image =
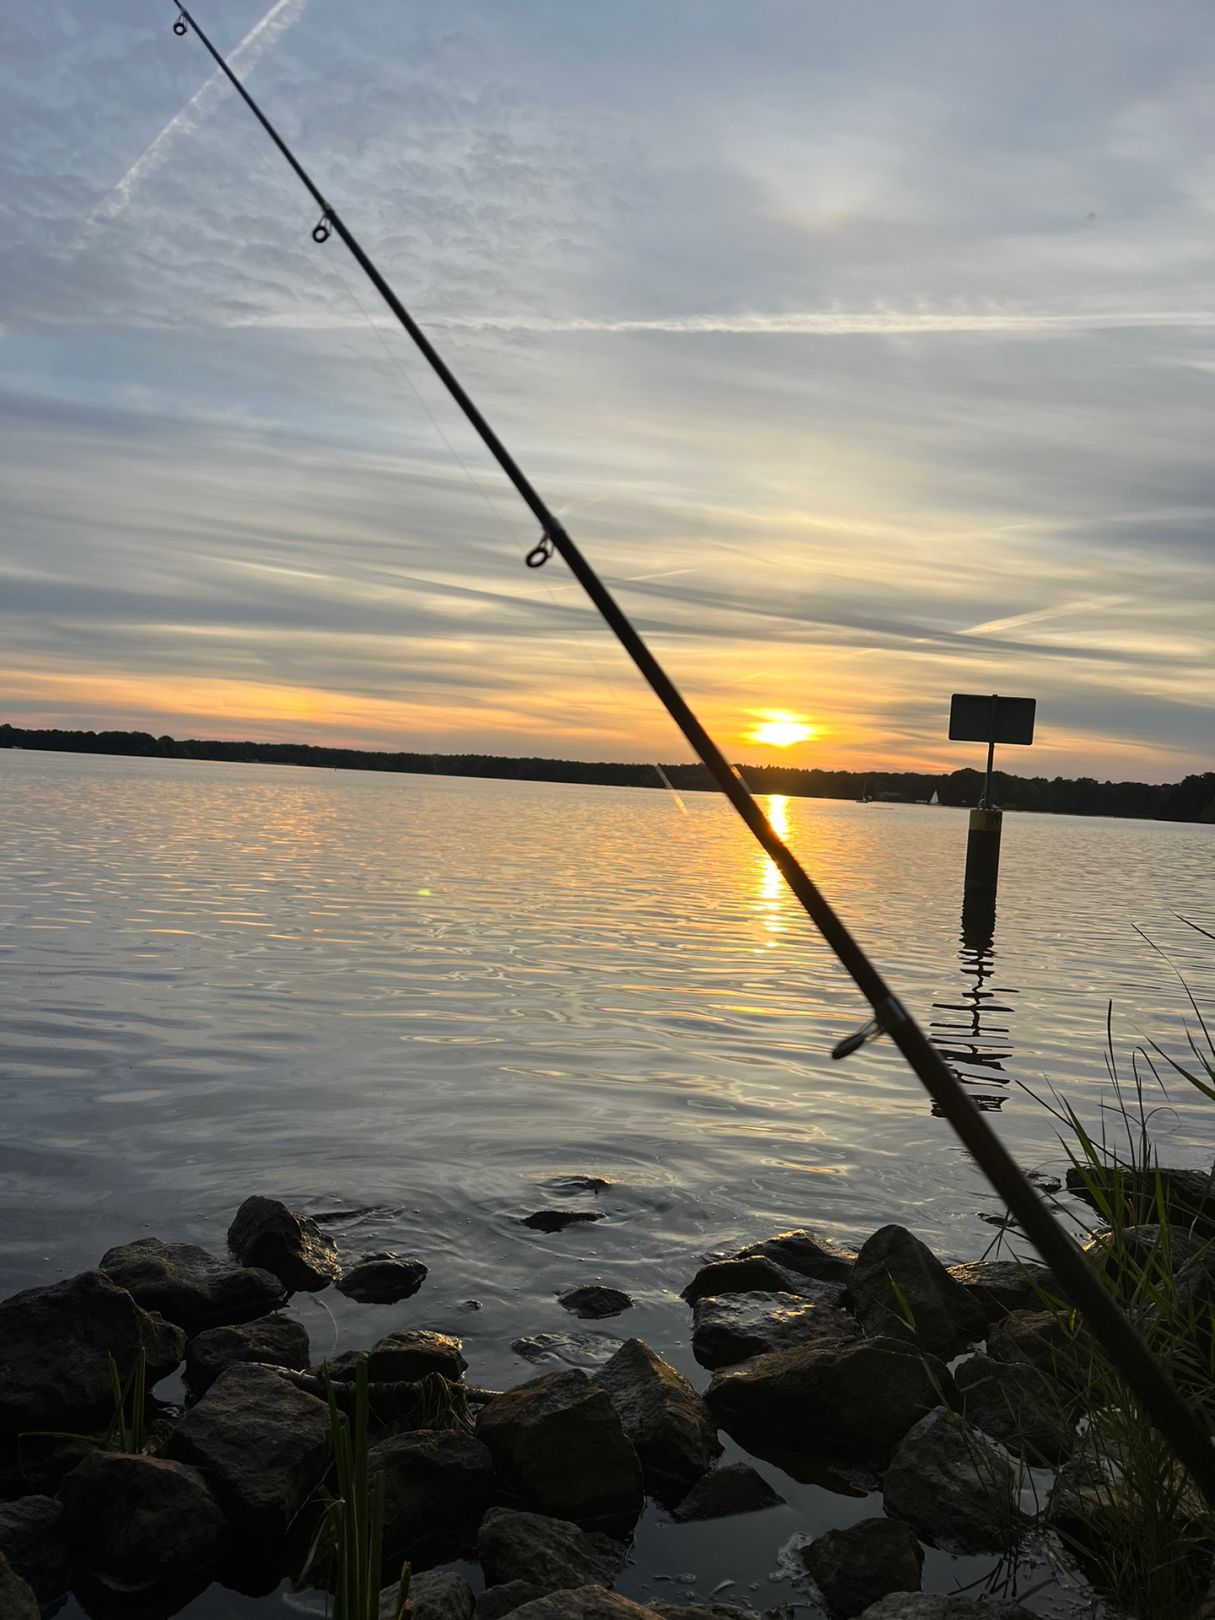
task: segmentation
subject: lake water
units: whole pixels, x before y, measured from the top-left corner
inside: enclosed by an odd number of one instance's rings
[[[727,806],[711,796],[603,788],[0,751],[0,962],[0,1295],[92,1266],[109,1245],[148,1234],[220,1248],[233,1210],[254,1191],[318,1212],[351,1211],[331,1228],[349,1254],[393,1247],[431,1266],[423,1292],[398,1307],[358,1307],[331,1292],[293,1303],[320,1356],[413,1324],[461,1332],[475,1382],[499,1387],[562,1363],[529,1364],[509,1348],[521,1335],[578,1335],[555,1353],[588,1367],[629,1334],[641,1334],[704,1386],[688,1350],[689,1313],[676,1297],[703,1254],[805,1224],[853,1244],[887,1221],[905,1222],[949,1259],[975,1257],[993,1240],[999,1207],[888,1041],[834,1064],[830,1048],[865,1020],[860,1000]],[[1108,1001],[1120,1063],[1149,1038],[1184,1056],[1185,976],[1200,1005],[1215,1006],[1215,948],[1174,914],[1215,930],[1215,827],[1027,816],[1006,818],[1000,911],[991,943],[960,936],[965,811],[773,798],[768,810],[901,995],[967,1077],[1024,1165],[1049,1174],[1063,1163],[1049,1114],[1022,1088],[1057,1088],[1094,1123],[1109,1092],[1104,1051]],[[797,1595],[770,1575],[789,1536],[880,1511],[877,1500],[837,1496],[763,1466],[790,1506],[753,1519],[678,1528],[649,1513],[623,1591],[706,1593],[723,1578],[757,1605]],[[529,1211],[568,1200],[561,1177],[607,1176],[601,1223],[546,1237],[519,1224]],[[1212,1115],[1178,1094],[1159,1122],[1165,1158],[1209,1163]],[[557,1291],[593,1279],[626,1289],[636,1308],[611,1322],[579,1323],[555,1304]],[[286,1593],[254,1601],[215,1589],[182,1612],[197,1620],[297,1613]],[[973,1567],[930,1555],[933,1582],[946,1587]],[[649,1584],[688,1573],[695,1585]]]

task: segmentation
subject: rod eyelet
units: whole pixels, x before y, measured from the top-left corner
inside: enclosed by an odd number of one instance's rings
[[[318,244],[323,244],[328,240],[331,234],[328,214],[322,216],[311,232],[312,240]]]
[[[534,569],[542,567],[552,557],[554,550],[552,542],[547,534],[542,536],[536,546],[526,554],[525,562],[528,567]]]
[[[185,36],[188,32],[188,26],[184,18],[179,16],[173,24],[173,33],[179,37]]]

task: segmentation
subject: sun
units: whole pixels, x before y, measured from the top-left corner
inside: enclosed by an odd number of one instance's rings
[[[815,728],[792,714],[781,712],[767,714],[747,735],[747,740],[773,747],[784,748],[811,739],[815,734]]]

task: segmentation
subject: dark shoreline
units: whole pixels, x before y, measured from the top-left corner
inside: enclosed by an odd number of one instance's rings
[[[21,728],[0,723],[0,748],[275,765],[506,780],[523,780],[699,792],[718,791],[701,765],[606,762],[484,755],[373,751],[302,744],[174,738],[133,731],[78,731]],[[1215,771],[1189,775],[1176,784],[1157,784],[1018,776],[999,771],[992,776],[997,800],[1005,809],[1047,813],[1215,824]],[[977,803],[982,789],[983,773],[968,768],[946,773],[830,770],[744,764],[740,767],[754,792],[829,799],[925,804],[935,792],[941,805],[964,809]]]

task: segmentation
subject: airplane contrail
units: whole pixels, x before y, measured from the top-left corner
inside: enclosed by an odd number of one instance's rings
[[[173,136],[194,130],[225,91],[231,88],[223,74],[217,68],[186,104],[162,129],[111,190],[91,212],[75,244],[78,249],[92,228],[99,223],[113,219],[127,206],[137,186],[165,160]],[[269,10],[249,31],[230,54],[229,60],[234,69],[252,70],[265,53],[303,14],[308,0],[276,0]]]

